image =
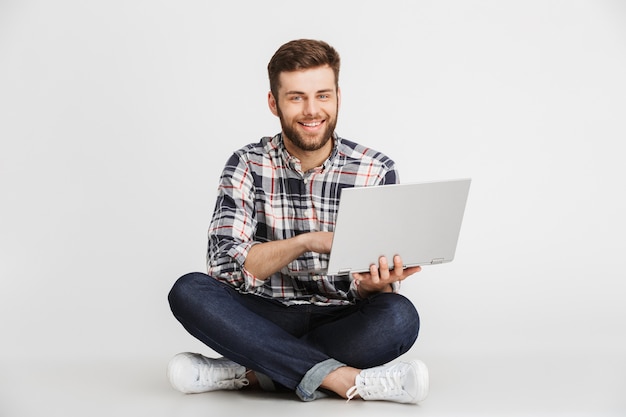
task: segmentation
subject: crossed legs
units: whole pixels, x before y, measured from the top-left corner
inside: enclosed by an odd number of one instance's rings
[[[325,306],[305,305],[285,306],[277,301],[240,293],[231,287],[202,273],[192,273],[181,277],[175,284],[169,294],[170,306],[175,316],[192,335],[220,354],[255,372],[266,376],[276,383],[295,391],[303,400],[311,400],[324,395],[320,388],[328,390],[344,397],[347,389],[354,384],[354,380],[360,369],[375,367],[391,361],[407,351],[416,340],[419,329],[419,317],[412,303],[401,295],[388,293],[380,294],[350,306]]]

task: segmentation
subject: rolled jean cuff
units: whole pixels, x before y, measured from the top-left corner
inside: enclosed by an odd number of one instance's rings
[[[296,388],[296,393],[301,400],[306,401],[312,401],[316,399],[327,397],[328,395],[318,389],[328,374],[337,369],[346,365],[334,359],[328,359],[315,365],[306,373]]]

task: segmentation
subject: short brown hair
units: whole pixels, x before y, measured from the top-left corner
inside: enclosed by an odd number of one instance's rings
[[[268,65],[268,72],[270,84],[270,89],[275,98],[278,99],[279,79],[280,73],[314,68],[326,65],[330,66],[335,75],[335,87],[338,88],[338,84],[340,64],[340,57],[336,50],[324,41],[305,39],[300,39],[291,41],[283,45],[275,52]]]

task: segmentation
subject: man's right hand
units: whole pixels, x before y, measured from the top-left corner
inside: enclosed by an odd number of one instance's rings
[[[299,236],[301,236],[307,239],[308,243],[307,242],[308,251],[318,253],[323,253],[325,254],[330,253],[333,237],[333,232],[311,232]]]

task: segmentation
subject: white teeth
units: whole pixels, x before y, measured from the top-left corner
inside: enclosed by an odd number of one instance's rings
[[[321,124],[321,122],[308,123],[304,123],[304,121],[302,124],[307,127],[313,127],[317,126]]]

